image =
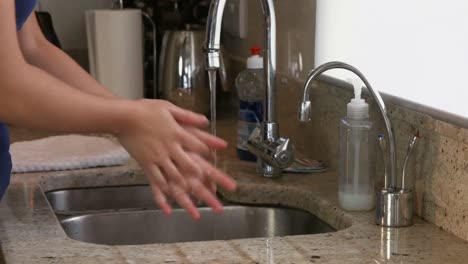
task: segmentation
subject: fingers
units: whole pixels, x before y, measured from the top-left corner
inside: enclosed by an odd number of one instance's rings
[[[170,113],[171,113],[175,120],[181,124],[193,126],[198,127],[204,127],[208,125],[209,121],[205,116],[183,109],[171,104],[168,108]]]
[[[157,204],[161,209],[167,215],[171,214],[172,210],[171,206],[168,203],[166,198],[164,194],[165,193],[169,192],[169,187],[167,182],[157,165],[151,165],[149,166],[145,166],[144,170],[150,182],[150,184],[153,194],[155,200]]]
[[[160,208],[166,215],[170,215],[172,213],[172,209],[167,200],[165,196],[159,187],[151,183],[151,187],[154,197],[154,198],[157,204]]]
[[[230,177],[221,171],[216,168],[208,162],[199,156],[195,154],[191,153],[190,156],[202,169],[203,172],[207,179],[207,180],[211,180],[213,182],[229,191],[235,191],[236,187],[236,182]]]
[[[173,197],[178,204],[187,211],[192,218],[196,220],[200,219],[200,214],[189,195],[189,193],[193,194],[196,198],[204,202],[213,209],[214,212],[218,214],[222,213],[223,209],[222,205],[216,197],[216,184],[230,191],[234,191],[236,187],[235,181],[225,174],[211,165],[210,163],[195,153],[187,153],[180,149],[178,155],[180,163],[191,165],[185,169],[191,171],[195,171],[195,173],[186,173],[182,175],[179,170],[177,164],[170,162],[165,165],[163,172],[173,174],[170,176],[164,176],[158,166],[148,166],[145,170],[150,176],[151,187],[153,191],[154,197],[159,207],[168,215],[173,211],[166,198],[165,193]],[[180,180],[174,180],[180,177],[187,186],[180,185]],[[178,175],[176,178],[173,175]]]
[[[199,220],[200,218],[200,214],[196,206],[195,206],[187,193],[177,185],[171,185],[171,194],[172,196],[181,207],[185,209],[190,216],[195,220]]]
[[[182,189],[187,190],[188,187],[184,177],[179,170],[175,165],[172,160],[168,160],[162,164],[162,169],[166,178],[170,181],[179,185]]]
[[[217,190],[217,186],[216,183],[207,178],[207,179],[204,180],[204,184],[206,187],[207,188],[214,194],[216,194]]]
[[[189,129],[181,129],[180,135],[181,143],[184,149],[186,149],[191,152],[194,152],[204,157],[209,157],[211,153],[210,147],[206,143],[202,141],[196,136],[192,130],[188,128]],[[193,129],[193,130],[197,130],[198,129]]]
[[[123,129],[116,134],[122,144],[127,150],[138,162],[142,167],[150,182],[154,197],[159,207],[167,214],[171,213],[172,208],[165,197],[172,197],[195,219],[200,219],[200,214],[189,196],[191,192],[212,207],[215,212],[220,212],[222,208],[215,195],[216,183],[228,190],[235,190],[235,182],[222,172],[216,169],[203,158],[210,155],[212,150],[225,148],[228,144],[220,139],[198,129],[200,127],[207,126],[209,122],[206,117],[183,109],[161,100],[142,100],[135,104],[136,115],[127,129]],[[194,153],[191,157],[190,153]]]
[[[181,148],[182,147],[176,147],[172,155],[174,158],[174,162],[175,164],[184,175],[183,175],[185,179],[190,178],[188,177],[202,178],[203,174],[202,171],[202,167],[199,166],[196,162],[196,161],[191,158],[188,153]]]
[[[227,147],[228,143],[224,140],[208,133],[193,127],[185,127],[186,131],[190,132],[189,133],[208,146],[209,148],[218,150],[219,149],[223,149]]]
[[[159,168],[159,167],[154,164],[150,164],[152,165],[144,166],[143,169],[145,174],[148,178],[151,184],[156,186],[161,190],[166,193],[169,189],[168,184],[162,173]]]
[[[207,205],[211,207],[215,213],[219,214],[222,213],[223,209],[222,204],[219,202],[214,193],[213,193],[198,179],[190,179],[188,182],[193,195],[194,195],[200,200],[204,201]]]

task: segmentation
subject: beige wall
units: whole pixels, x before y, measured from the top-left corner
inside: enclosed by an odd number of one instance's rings
[[[295,77],[304,78],[313,67],[314,63],[315,21],[315,0],[276,0],[275,3],[278,29],[277,33],[278,57],[278,71],[284,73],[289,73],[290,76]],[[264,37],[262,9],[259,0],[248,0],[248,37],[242,40],[225,34],[223,37],[223,43],[228,53],[237,57],[237,59],[246,58],[249,54],[249,48],[253,45],[257,44],[263,47],[263,41]]]

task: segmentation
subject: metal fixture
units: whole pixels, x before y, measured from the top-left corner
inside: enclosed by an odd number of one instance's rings
[[[406,185],[406,174],[407,166],[412,155],[415,147],[418,141],[419,137],[419,130],[414,137],[410,139],[407,150],[407,153],[404,162],[402,172],[401,188],[404,189],[405,189]]]
[[[292,164],[294,155],[293,154],[294,152],[292,146],[289,139],[283,138],[279,138],[275,141],[268,141],[264,142],[262,139],[262,135],[261,130],[257,128],[253,131],[248,140],[250,148],[248,149],[258,157],[275,167],[280,168],[286,168]]]
[[[198,241],[238,239],[245,238],[313,234],[331,232],[335,232],[335,229],[312,214],[301,210],[263,206],[247,206],[225,203],[223,215],[215,215],[210,208],[202,204],[197,205],[202,216],[200,221],[194,221],[188,216],[183,208],[175,206],[171,217],[167,217],[154,203],[151,189],[147,184],[139,186],[115,186],[57,190],[46,193],[46,198],[53,209],[65,232],[70,238],[81,241],[91,243],[113,245],[128,245]]]
[[[377,90],[373,89],[371,85],[360,71],[351,65],[341,62],[330,62],[322,65],[313,70],[308,77],[304,89],[303,100],[300,105],[299,114],[299,120],[304,122],[309,120],[311,111],[310,92],[312,85],[312,83],[319,75],[328,70],[335,69],[343,69],[348,70],[354,73],[362,80],[377,104],[384,121],[387,132],[387,141],[390,171],[389,172],[390,179],[389,184],[390,184],[389,188],[396,188],[396,155],[394,134],[392,125],[387,113],[386,107],[380,95]]]
[[[387,113],[386,107],[378,91],[372,87],[363,74],[356,68],[346,63],[334,61],[326,63],[314,69],[309,75],[305,84],[304,91],[303,100],[300,104],[299,109],[299,120],[304,122],[310,120],[311,109],[310,94],[312,83],[319,75],[326,71],[333,69],[343,69],[351,71],[359,77],[365,84],[374,100],[375,100],[385,124],[387,135],[387,148],[382,148],[388,158],[389,173],[385,173],[385,187],[377,193],[376,223],[380,225],[390,227],[400,227],[412,225],[412,204],[413,194],[411,190],[399,188],[397,187],[396,168],[396,152],[395,139],[392,124]],[[382,142],[379,144],[382,146]]]
[[[376,224],[386,227],[404,227],[412,225],[413,209],[413,194],[412,190],[406,189],[383,189],[378,192],[377,196],[376,211]]]
[[[385,140],[385,135],[383,134],[379,134],[378,137],[378,141],[380,150],[383,158],[384,172],[384,189],[388,189],[388,156],[385,154],[388,152],[387,148],[387,144]]]
[[[134,245],[164,243],[174,243],[198,241],[223,240],[264,237],[300,235],[335,232],[335,229],[315,216],[301,210],[281,208],[232,205],[225,205],[223,215],[215,215],[210,207],[200,207],[201,220],[193,221],[187,214],[184,209],[174,209],[171,217],[167,217],[161,210],[148,210],[87,214],[68,217],[62,217],[57,215],[65,232],[70,238],[80,241],[90,243],[112,245]]]
[[[204,69],[204,55],[202,50],[204,38],[204,29],[168,31],[164,33],[161,49],[159,65],[159,97],[169,101],[181,107],[203,114],[208,114],[210,109],[210,93],[208,88],[207,75]]]
[[[251,137],[252,141],[248,141],[250,151],[259,156],[258,163],[258,172],[265,177],[272,178],[280,177],[283,169],[289,166],[294,161],[292,145],[288,139],[279,137],[279,127],[276,121],[276,91],[275,87],[276,73],[276,16],[273,0],[260,0],[262,7],[264,19],[265,37],[265,48],[264,48],[266,60],[264,60],[265,78],[264,115],[264,119],[258,132],[253,132],[261,135],[258,137]],[[222,21],[223,12],[226,4],[226,0],[212,0],[207,20],[205,49],[206,55],[206,69],[211,72],[220,68],[220,45]],[[282,154],[282,159],[287,162],[278,162],[277,157],[269,155],[277,152],[276,150],[270,151],[269,148],[275,145],[279,148],[288,150]],[[277,144],[278,140],[282,142]]]

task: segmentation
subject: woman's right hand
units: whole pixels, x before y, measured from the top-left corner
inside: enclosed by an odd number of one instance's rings
[[[229,190],[235,190],[235,181],[213,167],[201,157],[208,157],[211,149],[225,148],[227,143],[196,128],[208,125],[207,119],[163,101],[152,100],[129,101],[113,97],[111,93],[104,91],[100,85],[82,70],[77,70],[77,66],[62,53],[57,53],[55,48],[46,50],[43,44],[48,42],[41,35],[34,17],[30,17],[18,33],[16,29],[15,16],[15,1],[0,1],[0,116],[2,122],[19,127],[69,133],[113,133],[128,151],[140,164],[154,189],[162,191],[155,195],[160,206],[169,214],[170,209],[165,201],[165,195],[173,196],[195,219],[200,216],[187,194],[191,193],[214,208],[218,212],[222,211],[220,205],[213,193],[208,190],[203,183],[209,180]],[[42,41],[38,42],[39,35]]]
[[[211,150],[222,149],[228,146],[226,142],[199,129],[210,124],[204,116],[180,108],[166,101],[146,100],[131,101],[133,111],[130,116],[126,126],[121,129],[117,136],[121,143],[139,164],[148,178],[158,205],[167,214],[171,214],[171,208],[165,197],[172,196],[195,220],[200,218],[199,212],[190,198],[191,194],[208,204],[217,213],[222,213],[222,206],[211,189],[205,185],[211,182],[230,191],[234,191],[236,187],[235,181],[205,160],[211,156]]]

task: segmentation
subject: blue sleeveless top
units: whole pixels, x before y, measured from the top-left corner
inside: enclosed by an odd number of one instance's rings
[[[34,9],[34,8],[36,4],[37,0],[16,0],[15,2],[16,20],[17,30],[20,30],[23,25],[26,21]]]
[[[11,158],[9,151],[9,136],[7,127],[4,123],[0,123],[0,201],[3,196],[10,181],[11,167],[12,167]],[[15,2],[16,24],[17,30],[20,30],[23,25],[32,12],[37,0],[16,0]]]

